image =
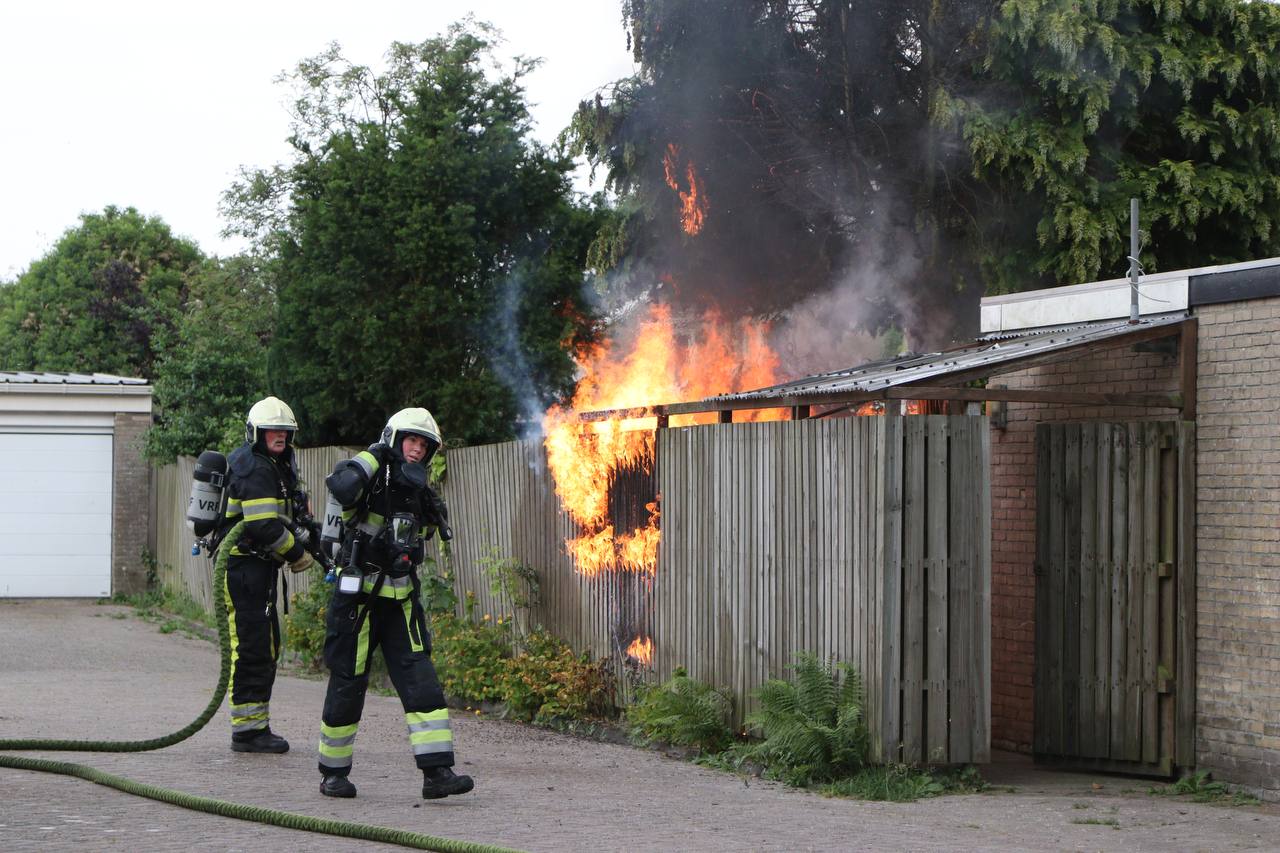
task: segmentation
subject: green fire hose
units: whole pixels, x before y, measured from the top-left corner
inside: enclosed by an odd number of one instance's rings
[[[323,818],[203,797],[119,777],[86,765],[45,759],[0,754],[0,767],[55,773],[73,776],[129,793],[197,811],[288,828],[448,853],[515,853],[506,848],[438,837],[410,831]],[[237,541],[244,523],[240,521],[226,536],[216,558],[213,581],[215,618],[218,626],[221,654],[219,678],[209,704],[191,724],[169,735],[142,741],[101,741],[50,739],[0,739],[0,751],[142,752],[164,748],[185,740],[205,726],[221,706],[230,677],[230,644],[226,604],[220,592],[223,588],[230,543]]]

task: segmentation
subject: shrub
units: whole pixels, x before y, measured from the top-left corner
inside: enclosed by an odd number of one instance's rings
[[[683,668],[677,668],[672,677],[661,685],[642,688],[636,703],[626,710],[633,737],[647,742],[662,741],[675,745],[693,747],[712,754],[726,749],[734,738],[729,723],[732,705],[727,697],[707,684],[688,677]]]
[[[505,661],[500,681],[502,692],[510,714],[518,719],[545,722],[557,719],[578,719],[601,716],[609,711],[612,682],[609,671],[603,661],[592,661],[587,654],[575,654],[567,643],[543,631],[534,631],[524,640],[524,652]]]
[[[521,720],[547,721],[559,718],[579,719],[607,714],[611,689],[609,673],[602,662],[593,662],[585,655],[576,655],[566,643],[542,631],[535,631],[525,640],[523,653],[512,655],[512,622],[508,619],[474,621],[449,614],[438,614],[433,620],[434,660],[447,696],[477,702],[486,701],[506,703],[508,715]]]
[[[306,590],[294,592],[290,598],[289,612],[284,617],[284,630],[286,647],[303,667],[315,671],[323,668],[323,651],[326,627],[327,606],[334,587],[324,581],[317,573]]]
[[[432,616],[431,626],[433,646],[432,658],[442,685],[447,696],[478,702],[485,701],[503,701],[503,689],[500,679],[504,666],[503,661],[510,656],[510,638],[504,622],[475,624],[469,619],[450,613],[437,613]]]
[[[756,691],[761,709],[747,718],[748,725],[758,728],[764,740],[734,748],[738,762],[752,761],[763,765],[765,776],[797,787],[850,776],[865,765],[868,735],[863,716],[863,695],[861,678],[856,668],[848,663],[829,664],[821,661],[812,654],[802,653],[795,658],[793,681],[769,680]]]

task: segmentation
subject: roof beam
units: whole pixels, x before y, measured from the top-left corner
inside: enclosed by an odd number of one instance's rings
[[[1139,407],[1182,409],[1184,405],[1182,395],[1174,393],[1134,394],[1073,392],[1033,389],[1014,389],[901,386],[885,390],[886,399],[921,400],[955,400],[971,402],[991,401],[1096,406]]]
[[[658,417],[664,421],[678,415],[778,408],[799,409],[812,406],[850,406],[873,400],[929,400],[994,401],[1075,405],[1181,409],[1184,419],[1194,419],[1196,380],[1195,371],[1196,319],[1192,317],[1180,322],[1139,329],[1109,338],[977,367],[931,379],[945,379],[957,386],[896,385],[869,391],[853,391],[836,394],[798,394],[748,398],[694,401],[577,413],[579,420],[590,422]],[[1089,393],[1033,389],[959,388],[967,382],[1031,368],[1066,359],[1130,346],[1171,336],[1179,336],[1181,367],[1181,393],[1129,394]]]
[[[1183,399],[1182,412],[1182,420],[1195,422],[1197,414],[1198,360],[1198,320],[1192,316],[1181,325],[1182,331],[1179,342],[1179,351],[1180,385]]]
[[[784,408],[793,409],[815,405],[832,406],[854,405],[873,400],[954,400],[970,402],[994,401],[1070,405],[1184,409],[1184,395],[1177,393],[1130,394],[1073,392],[1033,389],[974,388],[942,386],[908,386],[837,395],[814,395],[743,400],[693,402],[578,413],[579,420],[591,422],[673,416],[713,412],[724,413],[747,409]]]

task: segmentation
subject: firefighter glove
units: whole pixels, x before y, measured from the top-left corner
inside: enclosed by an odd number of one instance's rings
[[[436,490],[430,486],[426,486],[426,503],[438,524],[445,525],[448,521],[448,509],[446,503]]]
[[[416,490],[428,489],[427,471],[421,463],[402,463],[396,467],[394,478],[398,483]]]
[[[288,564],[290,571],[294,573],[300,573],[306,571],[316,564],[312,555],[308,552],[304,551],[302,555],[297,559]]]

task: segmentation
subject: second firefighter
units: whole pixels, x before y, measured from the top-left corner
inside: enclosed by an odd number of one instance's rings
[[[337,465],[326,481],[333,497],[342,505],[345,532],[338,562],[341,568],[327,612],[324,659],[330,673],[323,711],[319,748],[320,792],[329,797],[355,797],[356,789],[349,777],[368,682],[371,655],[380,647],[402,706],[415,763],[423,773],[422,798],[435,799],[472,791],[472,778],[454,774],[454,745],[445,697],[431,660],[431,637],[426,627],[416,568],[424,559],[425,543],[438,529],[447,537],[447,509],[428,484],[427,467],[442,442],[435,420],[425,408],[407,408],[390,417],[378,443]]]

